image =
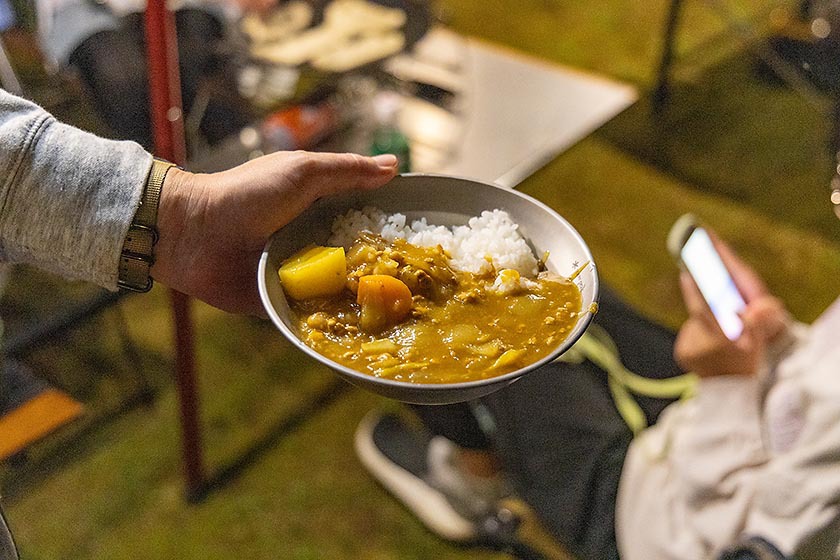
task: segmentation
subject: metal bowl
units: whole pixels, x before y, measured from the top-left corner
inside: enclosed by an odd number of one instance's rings
[[[492,393],[542,365],[558,357],[574,344],[588,327],[597,306],[599,283],[596,267],[587,245],[575,229],[563,218],[550,208],[530,196],[499,186],[456,177],[424,174],[410,174],[397,177],[379,190],[350,193],[321,200],[271,237],[263,253],[258,270],[259,290],[263,304],[272,322],[299,349],[332,369],[350,383],[393,399],[420,404],[446,404],[470,400]],[[582,314],[570,335],[547,356],[518,370],[489,379],[446,384],[422,384],[378,378],[352,369],[328,359],[308,346],[298,338],[292,325],[289,307],[276,271],[284,260],[308,244],[325,244],[334,218],[352,208],[361,209],[366,206],[375,206],[387,213],[403,213],[409,220],[425,217],[429,223],[448,226],[465,224],[468,219],[486,210],[501,209],[507,211],[538,256],[548,252],[547,268],[566,277],[588,263],[575,280],[582,294]]]

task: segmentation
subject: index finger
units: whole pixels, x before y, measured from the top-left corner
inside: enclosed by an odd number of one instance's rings
[[[730,273],[739,291],[747,302],[758,299],[769,294],[764,283],[754,270],[745,263],[735,252],[731,247],[712,231],[708,231],[714,245],[721,257],[727,269]]]
[[[688,313],[693,316],[701,316],[712,313],[692,276],[689,272],[683,270],[680,274],[680,286],[683,297]]]

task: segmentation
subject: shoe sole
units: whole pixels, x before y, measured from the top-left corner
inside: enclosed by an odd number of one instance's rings
[[[360,461],[376,480],[409,509],[429,530],[445,539],[460,543],[474,541],[477,536],[475,524],[457,512],[449,503],[444,494],[435,490],[424,481],[412,473],[398,466],[382,453],[373,443],[373,430],[379,415],[370,413],[362,421],[356,431],[354,439],[354,448]]]

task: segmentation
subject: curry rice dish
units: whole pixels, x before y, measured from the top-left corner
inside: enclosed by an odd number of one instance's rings
[[[294,328],[302,341],[329,359],[372,376],[417,383],[454,383],[485,379],[514,371],[543,358],[564,341],[576,324],[583,306],[580,291],[571,279],[551,273],[536,256],[504,210],[485,211],[466,225],[449,228],[427,224],[424,218],[408,224],[402,214],[387,215],[375,208],[352,210],[335,220],[328,246],[310,246],[285,261],[278,272],[291,309]]]

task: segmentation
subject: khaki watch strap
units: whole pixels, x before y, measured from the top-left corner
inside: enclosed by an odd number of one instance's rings
[[[159,159],[154,159],[141,199],[140,205],[130,226],[124,242],[118,269],[118,286],[123,289],[139,292],[146,292],[150,290],[153,284],[150,274],[151,267],[154,263],[153,248],[158,239],[157,224],[157,217],[161,191],[166,174],[175,165],[167,161]]]

